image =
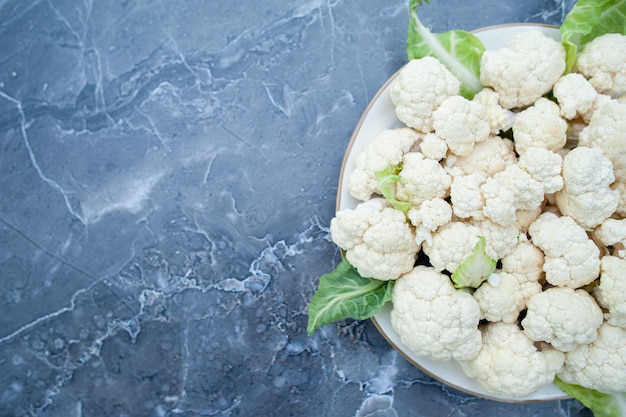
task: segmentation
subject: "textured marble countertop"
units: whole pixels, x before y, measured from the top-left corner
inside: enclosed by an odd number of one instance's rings
[[[450,389],[419,371],[393,350],[369,321],[328,325],[311,337],[306,337],[307,304],[320,275],[331,270],[341,257],[329,238],[328,226],[334,212],[338,176],[345,148],[359,117],[380,86],[404,63],[408,1],[346,0],[187,1],[161,0],[0,0],[0,416],[433,416],[517,416],[556,417],[591,416],[574,400],[516,405],[485,400]],[[574,0],[495,1],[433,0],[421,17],[436,31],[513,22],[560,23]]]

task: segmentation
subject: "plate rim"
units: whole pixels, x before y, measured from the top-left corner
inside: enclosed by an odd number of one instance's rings
[[[543,399],[539,398],[521,399],[501,397],[496,395],[491,395],[487,393],[480,393],[457,385],[434,374],[417,363],[393,342],[382,328],[375,315],[370,318],[377,330],[385,339],[390,346],[412,365],[428,376],[458,391],[481,398],[506,403],[514,403],[518,404],[529,403],[536,403],[565,400],[573,398],[564,393],[562,396],[555,396]],[[339,211],[340,209],[344,180],[344,175],[348,175],[345,168],[350,155],[360,131],[368,115],[372,108],[384,92],[398,75],[404,65],[403,65],[390,76],[382,85],[368,103],[352,132],[350,139],[346,147],[340,169],[336,197],[335,211]],[[484,26],[471,31],[473,34],[492,30],[513,27],[517,27],[559,29],[558,26],[549,24],[525,22],[519,23],[508,23]],[[341,256],[344,257],[344,251],[341,249]]]

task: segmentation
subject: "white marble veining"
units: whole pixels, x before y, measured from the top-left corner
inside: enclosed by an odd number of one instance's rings
[[[320,275],[331,270],[341,257],[329,238],[328,225],[334,212],[338,176],[345,147],[364,108],[385,80],[404,63],[408,1],[311,0],[248,2],[137,0],[0,0],[0,415],[5,416],[409,416],[491,416],[590,417],[576,401],[514,405],[476,398],[444,386],[413,367],[389,346],[369,321],[326,326],[311,337],[306,337],[306,306]],[[559,24],[573,1],[494,1],[433,0],[422,17],[434,30],[473,29],[490,24],[525,21]]]

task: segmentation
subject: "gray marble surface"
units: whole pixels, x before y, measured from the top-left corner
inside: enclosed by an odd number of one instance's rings
[[[328,226],[334,212],[338,175],[345,148],[362,111],[385,80],[404,63],[408,1],[342,0],[189,1],[167,0],[0,0],[0,416],[433,416],[515,416],[556,417],[591,416],[575,401],[522,404],[497,403],[455,391],[423,374],[394,351],[371,323],[350,321],[326,326],[312,337],[306,337],[307,304],[321,274],[332,270],[341,257],[329,238]],[[512,22],[560,23],[574,0],[495,1],[433,0],[421,17],[437,31]]]

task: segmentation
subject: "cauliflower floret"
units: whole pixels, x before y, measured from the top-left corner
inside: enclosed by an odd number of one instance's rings
[[[514,151],[513,142],[508,139],[504,139],[497,136],[490,136],[486,140],[476,143],[471,154],[464,156],[448,155],[445,160],[445,165],[452,175],[456,175],[480,173],[488,177],[494,175],[517,162],[517,157]]]
[[[518,242],[520,237],[520,233],[515,224],[512,224],[505,226],[498,224],[487,218],[479,221],[472,221],[471,223],[479,228],[480,232],[480,235],[484,237],[486,241],[486,246],[485,251],[488,256],[494,259],[500,259],[513,251]]]
[[[576,73],[568,73],[560,78],[554,86],[553,91],[554,97],[558,100],[561,116],[569,120],[574,119],[587,113],[593,109],[598,93],[596,90],[583,75]]]
[[[595,288],[594,292],[600,305],[608,310],[606,317],[607,321],[613,325],[626,329],[626,277],[623,272],[626,271],[626,260],[613,256],[604,256],[601,260],[601,273],[599,286]]]
[[[551,194],[562,189],[563,185],[563,178],[561,175],[563,159],[559,154],[543,148],[531,147],[526,150],[520,157],[518,163],[519,167],[528,173],[536,181],[542,184],[545,194]]]
[[[618,206],[615,211],[614,215],[621,217],[626,217],[626,181],[619,181],[615,182],[612,188],[619,193],[619,197],[620,195]]]
[[[527,240],[520,240],[511,253],[508,254],[501,259],[502,271],[510,273],[520,278],[520,282],[536,282],[542,277],[543,271],[544,255],[542,251],[531,242]]]
[[[425,201],[418,207],[412,207],[407,213],[407,217],[415,228],[416,232],[416,241],[420,246],[424,241],[432,243],[432,234],[440,227],[451,221],[452,217],[452,209],[449,203],[443,199],[436,198],[434,199]]]
[[[600,149],[578,146],[566,154],[563,160],[562,174],[564,185],[562,189],[556,193],[556,204],[563,215],[570,216],[584,228],[590,229],[600,224],[612,214],[617,209],[620,199],[619,192],[610,188],[615,179],[611,162]]]
[[[524,302],[525,307],[530,297],[542,291],[542,286],[539,281],[543,276],[543,267],[544,257],[543,252],[529,241],[521,239],[513,250],[513,251],[501,259],[501,270],[514,276],[518,281],[520,285],[519,292]]]
[[[338,211],[330,224],[331,237],[334,243],[346,251],[346,258],[357,270],[361,276],[384,280],[393,280],[412,269],[418,252],[420,248],[415,239],[415,233],[406,220],[404,213],[391,207],[389,203],[383,198],[376,198],[360,204],[354,210],[348,209]]]
[[[482,56],[480,66],[480,80],[484,86],[490,87],[498,93],[500,105],[507,109],[519,108],[530,105],[542,96],[550,91],[555,83],[563,73],[566,67],[565,58],[565,50],[562,44],[538,31],[533,30],[518,34],[512,37],[509,47],[498,50],[486,50]]]
[[[613,247],[613,254],[622,258],[626,258],[626,219],[618,219],[608,218],[594,231],[594,237],[603,245],[607,247]]]
[[[363,150],[357,157],[355,161],[355,170],[350,174],[349,184],[350,194],[358,200],[365,201],[369,199],[378,189],[375,173],[379,171],[396,165],[400,163],[405,153],[409,152],[415,143],[421,139],[422,135],[414,130],[409,128],[397,128],[383,131],[368,143]]]
[[[390,85],[390,97],[395,107],[395,111],[399,120],[408,126],[424,133],[432,132],[432,114],[446,98],[458,94],[460,90],[460,82],[437,58],[427,56],[423,58],[410,60],[399,72],[397,76]]]
[[[484,88],[474,96],[473,101],[478,102],[484,106],[486,110],[486,118],[489,122],[491,128],[491,132],[493,135],[497,135],[501,132],[509,130],[512,126],[515,116],[513,112],[500,106],[498,94],[491,88]]]
[[[521,331],[516,323],[495,322],[485,325],[482,330],[483,341],[481,350],[475,358],[469,361],[459,361],[464,372],[470,377],[476,377],[478,382],[486,391],[510,397],[520,397],[533,393],[542,387],[552,383],[556,374],[562,367],[565,354],[544,344],[540,349]]]
[[[563,368],[558,374],[559,378],[568,383],[578,385],[606,393],[618,393],[626,391],[626,329],[611,325],[605,321],[598,330],[598,336],[593,343],[579,346],[566,354]]]
[[[556,152],[563,148],[566,143],[568,125],[566,120],[561,117],[559,105],[546,98],[541,97],[531,106],[518,113],[513,124],[512,129],[516,152],[521,155],[530,147],[537,147],[547,149]]]
[[[626,91],[626,36],[618,33],[610,33],[597,37],[583,47],[582,51],[578,55],[575,66],[577,71],[583,74],[599,92],[612,95],[618,95]]]
[[[445,157],[448,151],[447,143],[433,132],[431,132],[425,135],[419,146],[422,153],[426,157],[434,160],[439,161]]]
[[[626,103],[621,103],[616,100],[607,100],[595,110],[590,118],[588,126],[579,133],[579,146],[585,146],[601,149],[603,153],[612,163],[615,176],[619,182],[626,182]]]
[[[528,231],[528,227],[535,221],[542,212],[542,207],[538,207],[533,210],[516,210],[516,220],[515,222],[516,226],[520,232],[525,233]]]
[[[575,290],[571,288],[552,287],[531,297],[528,302],[526,316],[521,322],[525,334],[533,341],[543,341],[551,344],[554,348],[567,353],[580,345],[593,342],[597,336],[597,330],[603,322],[603,313],[593,297],[584,290]]]
[[[431,265],[438,271],[446,271],[453,273],[464,260],[471,255],[479,239],[481,229],[468,223],[454,220],[442,226],[433,234],[431,243],[424,241],[422,247],[423,251],[429,258]]]
[[[470,101],[459,95],[455,95],[445,99],[433,113],[433,127],[437,135],[444,140],[450,152],[460,156],[468,156],[472,151],[475,144],[488,138],[490,134],[491,130],[489,123],[486,119],[485,108],[478,102]]]
[[[544,212],[528,227],[532,242],[544,252],[544,261],[543,268],[545,275],[546,281],[553,285],[574,288],[579,288],[592,282],[598,277],[600,265],[599,250],[595,243],[588,236],[584,229],[575,222],[571,217],[565,216],[560,217],[551,212]]]
[[[498,173],[493,177],[486,179],[481,186],[481,190],[485,203],[483,210],[484,215],[500,225],[507,226],[516,222],[516,212],[515,189],[511,186],[515,182],[510,178],[511,174],[506,170]]]
[[[484,215],[502,226],[506,226],[517,223],[517,212],[520,210],[534,210],[542,204],[545,196],[545,188],[542,183],[534,179],[527,171],[523,170],[519,164],[509,166],[503,171],[499,172],[484,182],[481,187],[485,203],[483,210]]]
[[[520,313],[525,307],[525,302],[518,279],[514,276],[505,272],[500,271],[492,274],[487,281],[482,284],[478,288],[472,295],[479,304],[481,312],[481,319],[485,319],[491,322],[496,322],[501,321],[507,323],[512,323],[516,321]]]
[[[459,175],[454,177],[450,189],[450,195],[453,211],[456,216],[463,219],[473,218],[479,220],[484,218],[483,209],[485,202],[481,190],[481,186],[486,179],[484,175],[480,173],[474,173],[467,175]]]
[[[402,169],[399,174],[400,177],[396,184],[396,198],[402,201],[409,202],[413,205],[419,205],[423,202],[435,198],[446,198],[449,194],[449,189],[452,181],[451,177],[437,161],[424,157],[424,155],[418,152],[408,152],[403,158]]]
[[[393,328],[400,336],[403,343],[418,356],[426,356],[437,361],[445,361],[450,359],[469,360],[476,356],[481,347],[481,334],[478,328],[480,312],[479,306],[469,293],[454,289],[449,277],[431,268],[419,265],[397,280],[393,288],[393,307],[391,311],[391,323]]]

